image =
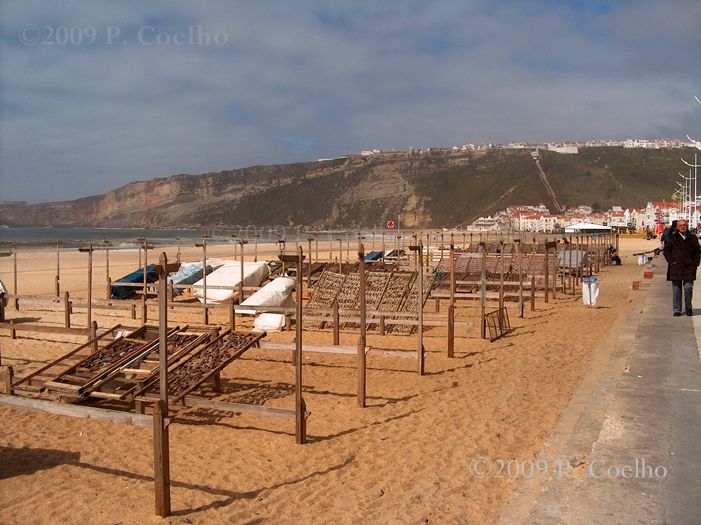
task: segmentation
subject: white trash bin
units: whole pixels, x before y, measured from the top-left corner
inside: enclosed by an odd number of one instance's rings
[[[583,301],[585,305],[593,308],[597,306],[598,302],[599,294],[599,285],[598,281],[596,277],[591,277],[587,278],[582,278],[582,285]]]

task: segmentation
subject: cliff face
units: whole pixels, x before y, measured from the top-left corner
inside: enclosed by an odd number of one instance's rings
[[[74,201],[33,204],[12,203],[0,204],[0,224],[21,226],[196,227],[222,225],[302,225],[322,228],[379,227],[389,219],[399,219],[404,227],[437,227],[458,225],[512,204],[552,204],[539,179],[536,166],[528,150],[500,150],[481,153],[459,153],[391,154],[282,165],[262,166],[198,175],[177,175],[149,181],[137,181],[100,196],[82,198]],[[560,202],[566,205],[586,204],[604,207],[617,204],[627,207],[644,205],[647,200],[666,198],[671,193],[679,156],[689,153],[682,150],[626,150],[622,148],[588,148],[573,156],[541,151],[541,163]]]

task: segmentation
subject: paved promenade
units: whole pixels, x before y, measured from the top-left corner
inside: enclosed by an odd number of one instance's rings
[[[671,309],[671,285],[664,280],[664,272],[657,268],[653,281],[643,281],[644,288],[617,322],[599,353],[604,361],[586,376],[538,459],[549,466],[547,475],[524,480],[501,519],[501,524],[701,524],[701,365],[699,351],[701,347],[701,281],[696,290],[694,317],[673,317]]]

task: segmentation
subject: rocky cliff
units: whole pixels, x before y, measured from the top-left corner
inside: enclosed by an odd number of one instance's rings
[[[486,152],[467,152],[391,153],[366,157],[357,156],[326,161],[253,167],[198,175],[176,175],[165,178],[134,182],[103,195],[83,198],[72,201],[35,204],[10,203],[0,204],[0,224],[26,226],[193,227],[229,225],[302,225],[320,228],[379,227],[387,220],[400,218],[404,227],[435,227],[460,225],[511,204],[552,204],[539,178],[537,168],[528,150],[493,150]],[[650,150],[614,148],[588,148],[573,156],[541,151],[541,164],[560,202],[565,205],[587,204],[602,207],[618,204],[627,207],[644,205],[647,200],[668,198],[673,189],[680,156],[689,153],[682,150]]]

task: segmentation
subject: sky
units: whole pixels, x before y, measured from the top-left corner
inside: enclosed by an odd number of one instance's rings
[[[601,138],[701,138],[701,106],[693,98],[701,95],[701,4],[698,0],[634,1],[536,0],[350,1],[142,1],[0,0],[0,200],[55,201],[100,194],[132,182],[183,173],[195,174],[256,165],[314,160],[376,148],[385,150],[480,143],[539,142]]]

